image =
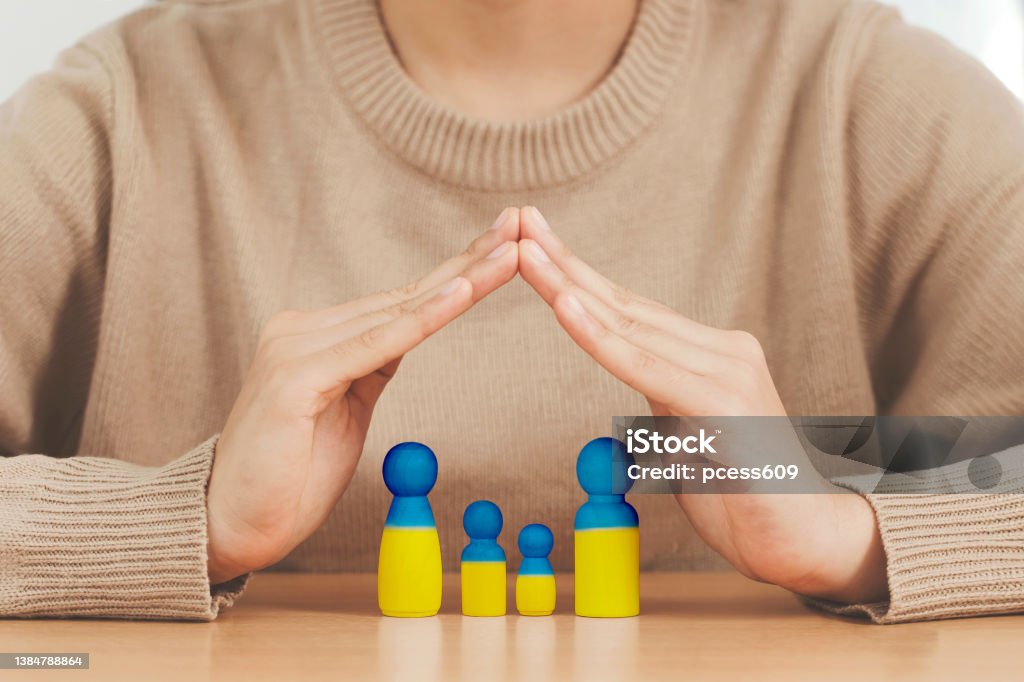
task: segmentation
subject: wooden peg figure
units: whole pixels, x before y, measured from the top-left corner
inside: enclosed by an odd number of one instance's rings
[[[461,556],[462,614],[468,616],[502,616],[506,614],[506,593],[507,585],[505,553],[497,541],[503,525],[502,514],[497,505],[490,501],[478,500],[467,507],[463,519],[463,526],[470,539]]]
[[[574,546],[575,613],[580,616],[601,617],[625,617],[639,615],[639,520],[636,510],[624,499],[633,482],[627,475],[628,467],[635,462],[621,441],[606,437],[592,440],[580,451],[577,462],[577,475],[580,485],[588,494],[588,501],[580,507],[575,518]]]
[[[519,534],[518,545],[523,558],[516,581],[516,601],[518,613],[525,616],[546,616],[552,613],[556,604],[556,585],[552,566],[548,558],[553,547],[553,535],[549,528],[541,524],[531,524],[524,527]]]
[[[394,496],[387,515],[381,543],[378,568],[378,601],[381,612],[386,616],[405,617],[422,617],[435,615],[441,606],[442,568],[439,538],[433,514],[427,496],[436,481],[438,469],[436,456],[426,445],[407,441],[390,449],[383,461],[383,478],[388,489]]]

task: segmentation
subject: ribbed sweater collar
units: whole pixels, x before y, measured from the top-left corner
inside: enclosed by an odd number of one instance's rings
[[[515,191],[559,185],[586,174],[627,147],[654,121],[672,86],[688,44],[694,39],[696,0],[644,0],[620,58],[599,85],[586,96],[552,116],[523,122],[496,123],[471,118],[431,100],[406,74],[393,51],[374,0],[313,0],[317,10],[315,18],[331,69],[346,102],[376,138],[405,161],[433,177],[457,186],[486,191]]]

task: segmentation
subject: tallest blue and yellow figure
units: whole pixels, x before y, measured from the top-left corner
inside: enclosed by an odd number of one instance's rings
[[[595,439],[586,444],[579,454],[576,467],[579,483],[588,495],[588,501],[579,508],[575,518],[575,613],[580,616],[599,617],[626,617],[639,615],[639,520],[636,510],[624,499],[633,482],[627,475],[628,467],[635,462],[621,441],[606,437]]]
[[[440,544],[434,517],[427,496],[437,480],[438,466],[434,453],[426,446],[412,441],[393,446],[383,460],[383,480],[394,497],[389,509],[382,537],[378,568],[378,601],[381,612],[386,616],[403,617],[423,617],[436,615],[440,607],[442,591],[442,568]]]

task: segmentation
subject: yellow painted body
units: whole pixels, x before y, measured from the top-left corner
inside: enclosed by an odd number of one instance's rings
[[[518,612],[524,616],[546,616],[552,613],[556,604],[556,585],[554,575],[527,575],[519,574],[516,580],[516,603]]]
[[[639,615],[639,527],[577,530],[574,535],[575,581],[575,613],[580,616],[599,617],[626,617]]]
[[[507,584],[505,561],[463,561],[461,567],[462,613],[467,616],[502,616],[506,614],[506,594]]]
[[[378,601],[381,612],[386,616],[403,617],[422,617],[435,615],[440,608],[442,591],[442,570],[440,544],[436,528],[402,528],[386,526],[383,532],[378,567]]]

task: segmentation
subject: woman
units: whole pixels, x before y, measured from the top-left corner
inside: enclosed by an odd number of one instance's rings
[[[499,502],[512,529],[536,519],[556,527],[555,568],[569,569],[568,525],[581,498],[571,472],[577,450],[615,415],[1019,414],[1024,404],[1017,311],[1024,300],[1024,128],[1019,103],[974,62],[880,6],[836,0],[637,0],[545,2],[298,0],[203,2],[160,2],[90,36],[4,106],[0,126],[0,270],[3,274],[0,419],[1,462],[0,536],[5,557],[0,612],[10,615],[90,615],[209,619],[239,594],[247,573],[279,561],[289,569],[372,569],[388,494],[379,481],[380,460],[391,443],[412,439],[429,443],[440,456],[440,479],[432,497],[448,558],[463,541],[457,522],[466,503],[482,496]],[[706,544],[751,578],[773,582],[837,611],[865,613],[882,622],[1019,610],[1024,604],[1024,503],[1019,496],[949,497],[845,494],[830,484],[828,495],[639,498],[645,568],[708,564]],[[1009,544],[992,550],[995,519]]]

